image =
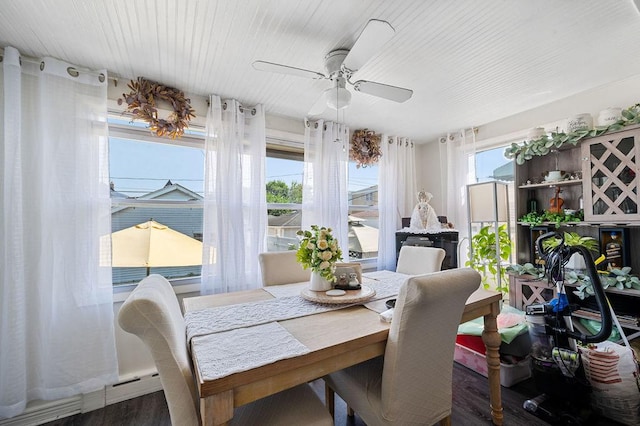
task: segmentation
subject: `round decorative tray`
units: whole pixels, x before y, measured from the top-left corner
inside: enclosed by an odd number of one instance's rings
[[[313,291],[307,288],[303,289],[300,296],[307,300],[320,303],[333,304],[349,304],[363,302],[372,298],[375,294],[375,290],[363,284],[359,290],[347,290],[345,295],[337,296],[333,296],[327,295],[325,291]]]

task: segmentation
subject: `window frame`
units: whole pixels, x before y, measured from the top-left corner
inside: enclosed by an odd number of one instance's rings
[[[203,126],[191,126],[181,138],[179,142],[153,135],[147,127],[140,126],[141,122],[125,115],[127,119],[132,120],[128,123],[124,123],[122,112],[109,110],[107,123],[109,139],[113,138],[122,140],[185,146],[191,148],[204,150],[205,130]],[[204,208],[204,200],[154,200],[111,198],[111,209],[132,207],[185,208]],[[177,294],[200,291],[201,275],[198,276],[168,279]],[[113,294],[126,294],[134,289],[137,283],[112,284]]]

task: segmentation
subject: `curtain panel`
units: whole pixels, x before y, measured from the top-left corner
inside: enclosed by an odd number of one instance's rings
[[[453,223],[459,234],[460,247],[458,249],[459,255],[458,264],[463,265],[468,259],[468,250],[462,247],[462,241],[468,241],[470,236],[468,234],[468,214],[466,185],[475,182],[475,134],[472,130],[470,137],[465,130],[447,135],[446,143],[440,145],[442,163],[447,165],[445,186],[446,190],[443,194],[446,198],[444,203],[448,216],[448,220]]]
[[[261,105],[246,109],[237,100],[221,100],[219,96],[211,95],[206,125],[203,242],[202,293],[207,294],[253,289],[261,287],[261,277],[257,255],[266,250],[266,235],[267,219],[265,173],[266,145],[265,114]]]
[[[348,204],[347,183],[349,136],[349,128],[341,124],[323,120],[313,121],[305,120],[304,170],[303,181],[302,230],[309,230],[312,224],[333,229],[333,234],[343,252],[343,260],[348,260]]]
[[[379,204],[379,234],[378,269],[395,270],[396,262],[396,248],[395,231],[402,228],[401,219],[405,217],[410,217],[417,200],[417,193],[415,163],[415,150],[413,141],[407,138],[383,135],[381,143],[382,153],[379,164]]]
[[[58,399],[97,390],[118,380],[111,279],[110,218],[107,124],[107,88],[106,71],[84,72],[72,77],[67,70],[78,67],[50,58],[44,58],[35,62],[22,59],[16,49],[6,46],[1,68],[0,155],[0,363],[0,418],[16,416],[24,410],[28,401],[36,399]]]

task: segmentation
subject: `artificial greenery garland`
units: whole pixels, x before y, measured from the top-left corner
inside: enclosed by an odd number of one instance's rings
[[[382,154],[380,144],[380,136],[373,131],[369,131],[368,129],[361,129],[359,130],[355,130],[352,136],[350,150],[350,158],[356,162],[356,166],[357,168],[370,166],[378,162],[379,158]]]
[[[590,137],[599,136],[607,132],[620,130],[628,125],[640,124],[640,102],[622,111],[622,116],[618,121],[608,126],[598,126],[594,129],[590,130],[580,130],[568,133],[552,133],[550,137],[546,134],[539,138],[529,141],[524,141],[521,145],[514,143],[506,149],[504,155],[510,159],[515,159],[517,164],[521,165],[535,156],[543,156],[548,154],[553,149],[557,149],[566,144],[577,145],[584,137]]]
[[[123,94],[123,98],[117,99],[120,106],[124,101],[128,105],[126,110],[132,113],[135,117],[147,122],[151,131],[155,133],[159,136],[167,135],[173,139],[182,136],[190,120],[195,117],[194,111],[190,105],[190,99],[186,98],[183,91],[146,79],[143,77],[138,77],[136,81],[132,81],[127,85],[132,91],[128,94]],[[163,101],[171,106],[173,110],[166,119],[158,118],[157,101]]]

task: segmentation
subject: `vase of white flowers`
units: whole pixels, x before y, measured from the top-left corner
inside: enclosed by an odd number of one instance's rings
[[[326,291],[331,289],[336,279],[334,274],[335,264],[342,256],[342,252],[338,245],[338,241],[331,234],[331,228],[320,227],[316,225],[311,225],[311,231],[298,231],[297,235],[301,237],[301,241],[297,253],[297,261],[302,265],[304,269],[311,268],[312,271],[310,289],[313,291]]]

